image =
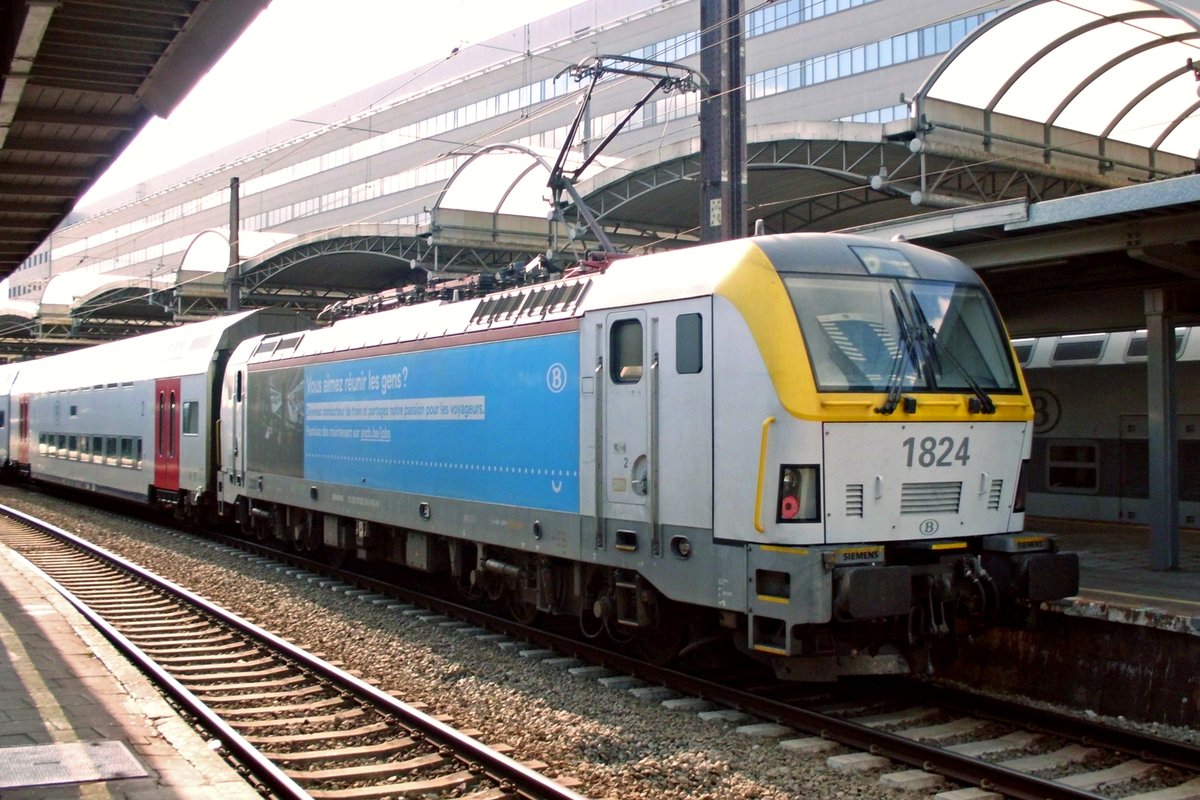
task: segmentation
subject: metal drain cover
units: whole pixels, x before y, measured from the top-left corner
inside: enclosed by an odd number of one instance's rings
[[[87,742],[0,748],[0,789],[76,783],[148,776],[146,771],[122,741],[93,741]]]

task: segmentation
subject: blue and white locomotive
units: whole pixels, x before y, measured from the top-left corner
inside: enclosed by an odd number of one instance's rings
[[[247,337],[229,353],[211,416],[204,419],[218,456],[208,491],[188,498],[187,507],[211,507],[255,536],[450,576],[467,591],[489,597],[528,619],[540,613],[577,617],[585,632],[630,639],[659,660],[724,635],[783,675],[806,679],[909,671],[964,631],[982,629],[1004,607],[1074,594],[1079,565],[1047,536],[1023,534],[1023,468],[1030,455],[1033,411],[1000,320],[980,280],[961,262],[920,248],[850,236],[796,234],[748,239],[609,263],[550,282],[458,301],[435,301],[338,321],[330,327]],[[55,460],[30,470],[50,481]],[[147,499],[161,496],[146,473]]]

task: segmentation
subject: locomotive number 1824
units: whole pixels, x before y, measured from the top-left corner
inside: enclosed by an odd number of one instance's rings
[[[918,439],[911,436],[900,443],[906,452],[906,466],[910,468],[916,465],[923,468],[936,467],[951,467],[957,464],[964,466],[969,462],[970,437],[963,437],[961,441],[949,436],[939,437],[928,436]]]

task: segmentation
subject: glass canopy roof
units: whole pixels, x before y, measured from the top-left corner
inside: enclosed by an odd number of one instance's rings
[[[555,154],[512,143],[489,145],[466,158],[448,182],[435,207],[546,218],[550,211],[550,191],[547,186]],[[600,156],[581,175],[580,181],[587,180],[603,169],[619,163],[620,159]],[[574,169],[582,157],[574,151],[567,158],[568,169]]]
[[[1190,64],[1194,58],[1200,67],[1200,17],[1166,0],[1030,0],[1016,5],[973,32],[951,52],[927,79],[918,96],[981,109],[988,120],[995,113],[1087,135],[1195,159],[1200,148],[1200,124],[1197,74]]]

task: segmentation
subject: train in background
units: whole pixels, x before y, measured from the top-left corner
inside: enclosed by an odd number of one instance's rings
[[[1044,526],[1059,520],[1086,520],[1140,524],[1148,523],[1149,471],[1147,400],[1147,339],[1145,330],[1015,339],[1013,347],[1022,366],[1035,408],[1034,436],[1030,462],[1027,513]],[[1179,446],[1180,523],[1187,527],[1200,527],[1200,433],[1200,328],[1175,328]]]
[[[923,670],[952,655],[955,641],[995,624],[1008,611],[1076,593],[1079,560],[1057,550],[1053,536],[1022,533],[1034,411],[996,309],[978,277],[960,261],[910,245],[828,234],[795,234],[747,239],[583,267],[555,281],[402,306],[308,330],[259,310],[6,368],[0,375],[8,462],[30,478],[172,508],[180,515],[221,519],[256,537],[316,552],[445,575],[470,596],[508,607],[517,617],[574,616],[585,634],[629,641],[660,662],[724,638],[785,676],[809,680]]]

